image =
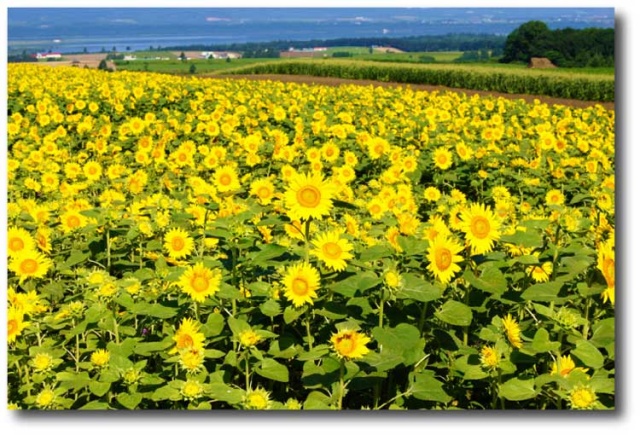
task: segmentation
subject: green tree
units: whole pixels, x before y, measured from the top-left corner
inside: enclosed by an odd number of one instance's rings
[[[181,52],[180,57],[179,55],[180,60],[184,62],[185,61],[187,60],[186,56],[184,52]]]
[[[192,63],[189,69],[189,73],[191,74],[195,74],[197,69],[196,65],[193,63]]]
[[[527,62],[533,57],[543,57],[551,45],[552,41],[552,33],[546,24],[541,21],[530,21],[523,24],[508,35],[505,45],[502,61],[506,63],[515,62]]]

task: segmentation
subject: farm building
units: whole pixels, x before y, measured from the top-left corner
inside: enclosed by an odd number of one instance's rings
[[[41,59],[45,60],[52,59],[61,59],[62,57],[61,53],[57,52],[53,52],[51,53],[36,53],[35,57],[40,60]]]

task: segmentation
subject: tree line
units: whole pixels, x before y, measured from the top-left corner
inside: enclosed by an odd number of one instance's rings
[[[561,67],[614,67],[614,57],[615,45],[614,28],[592,28],[578,29],[568,28],[552,30],[542,21],[529,21],[516,29],[507,36],[501,61],[505,63],[520,62],[527,62],[533,57],[546,57],[555,65]]]

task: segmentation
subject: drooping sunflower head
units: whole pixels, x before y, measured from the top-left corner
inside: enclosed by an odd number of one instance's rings
[[[334,350],[340,358],[357,359],[361,358],[370,351],[366,346],[371,340],[367,335],[350,329],[344,329],[332,334],[331,341]]]
[[[495,346],[484,346],[480,352],[480,358],[482,366],[492,369],[498,366],[501,357],[499,352]]]
[[[29,324],[29,322],[24,321],[24,312],[20,310],[15,307],[8,307],[7,325],[8,343],[13,343],[16,339]]]
[[[515,319],[514,320],[510,313],[502,318],[502,324],[508,340],[515,348],[521,348],[523,344],[521,336],[521,330],[519,325]]]
[[[351,252],[354,246],[348,241],[341,237],[341,231],[329,231],[317,236],[312,242],[314,249],[310,252],[323,262],[325,266],[335,271],[341,271],[345,269],[347,265],[347,260],[353,258]]]
[[[285,289],[285,297],[292,302],[295,307],[300,307],[306,303],[313,304],[314,300],[317,296],[316,290],[320,287],[320,274],[315,268],[307,263],[299,263],[289,266],[286,270],[282,282]]]
[[[319,219],[329,214],[333,205],[332,201],[335,193],[334,183],[324,180],[321,174],[317,173],[309,174],[295,174],[290,177],[288,188],[284,195],[285,205],[287,210],[287,214],[292,220],[314,218]]]

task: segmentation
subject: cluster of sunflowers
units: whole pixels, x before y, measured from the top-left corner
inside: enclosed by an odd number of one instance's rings
[[[327,87],[265,81],[221,80],[11,64],[8,76],[8,401],[12,409],[609,409],[614,403],[615,206],[614,113],[598,105],[584,109],[465,94],[354,86]]]

